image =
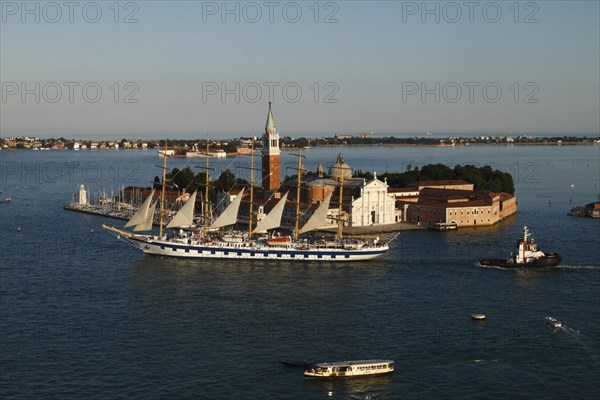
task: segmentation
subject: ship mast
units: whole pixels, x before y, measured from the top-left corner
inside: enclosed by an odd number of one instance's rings
[[[209,153],[209,147],[208,134],[207,137],[206,143],[205,164],[205,196],[203,210],[203,236],[206,240],[208,227],[207,222],[208,208],[209,202],[208,204],[209,190],[209,159],[208,161]]]
[[[159,237],[162,238],[163,234],[164,217],[165,211],[165,189],[166,181],[167,159],[168,155],[167,154],[167,139],[165,139],[164,157],[163,166],[163,172],[161,192],[161,205],[159,215],[160,213],[159,228]]]
[[[344,169],[342,168],[343,164],[340,163],[340,167],[339,180],[340,183],[339,188],[339,201],[338,216],[337,223],[338,221],[337,232],[337,238],[340,242],[342,239],[343,221],[342,217],[343,209],[342,204],[343,206],[343,193],[344,173]]]
[[[301,188],[302,172],[302,147],[300,146],[298,150],[298,155],[297,170],[298,172],[296,200],[295,217],[295,221],[294,238],[296,242],[298,240],[299,232],[299,213]]]
[[[249,212],[249,225],[248,223],[249,240],[252,236],[253,224],[253,200],[254,178],[254,135],[252,139],[251,150],[250,173],[250,189]]]

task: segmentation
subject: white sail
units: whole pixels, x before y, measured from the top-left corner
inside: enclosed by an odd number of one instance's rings
[[[301,234],[314,230],[321,228],[327,224],[327,213],[329,209],[330,199],[331,201],[332,194],[330,194],[319,206],[304,226],[299,230],[299,234]]]
[[[177,214],[173,218],[165,228],[175,228],[188,227],[193,225],[194,212],[195,206],[196,196],[197,192],[194,192],[181,208]]]
[[[137,225],[133,230],[137,232],[140,231],[147,231],[152,230],[155,211],[156,206],[157,202],[156,201],[152,203],[153,204],[149,207],[146,219],[143,223]]]
[[[281,224],[281,220],[287,199],[288,191],[275,206],[266,216],[266,217],[259,222],[256,227],[253,231],[253,233],[263,233],[271,229],[278,228]]]
[[[147,214],[153,198],[154,191],[153,189],[150,195],[142,204],[137,211],[131,218],[125,226],[126,227],[135,226],[144,223],[146,220]]]
[[[244,192],[244,188],[242,190],[235,199],[225,210],[209,228],[212,229],[220,228],[225,226],[232,225],[236,223],[239,209],[242,199]]]

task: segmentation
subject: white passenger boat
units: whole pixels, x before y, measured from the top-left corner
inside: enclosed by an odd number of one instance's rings
[[[304,376],[314,378],[341,378],[365,376],[380,375],[394,372],[394,360],[376,360],[340,361],[342,362],[326,362],[314,364],[304,371]]]

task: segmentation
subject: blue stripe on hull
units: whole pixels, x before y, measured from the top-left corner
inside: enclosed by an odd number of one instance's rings
[[[225,247],[221,248],[197,246],[180,245],[176,244],[155,242],[150,243],[143,241],[133,239],[136,243],[146,254],[172,256],[183,258],[231,259],[281,260],[304,261],[344,261],[366,257],[373,258],[385,253],[387,249],[363,251],[332,251],[322,250],[302,251],[286,250],[273,248],[268,250],[262,250],[246,248],[229,248]],[[164,251],[172,250],[173,254],[159,252]],[[154,247],[156,251],[147,251]],[[146,246],[152,247],[149,249],[145,249]]]

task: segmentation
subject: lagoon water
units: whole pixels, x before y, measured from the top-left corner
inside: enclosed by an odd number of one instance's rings
[[[426,231],[402,232],[385,258],[345,265],[181,260],[144,256],[100,228],[102,222],[123,226],[121,221],[64,211],[79,183],[93,191],[148,184],[160,171],[155,151],[0,151],[0,198],[11,197],[12,203],[0,203],[0,397],[13,399],[162,398],[238,399],[279,398],[283,399],[500,398],[599,398],[600,355],[600,221],[566,216],[571,207],[595,201],[600,190],[600,146],[519,146],[315,148],[305,152],[307,168],[331,164],[340,151],[351,168],[382,173],[430,163],[491,165],[514,175],[520,211],[495,227],[460,230],[446,233]],[[321,361],[388,357],[396,361],[396,373],[383,377],[338,381],[304,380],[301,369],[282,367],[278,359]],[[528,225],[543,249],[561,253],[564,265],[553,269],[518,271],[479,267],[475,261],[484,256],[504,257],[511,250],[524,225]],[[249,162],[246,157],[213,162],[217,170],[228,167],[240,175],[239,164]],[[543,322],[547,315],[563,321],[563,329],[553,330]],[[488,315],[484,322],[473,322],[468,316],[478,311]],[[283,168],[296,164],[293,155],[283,152]],[[174,160],[172,166],[194,166],[200,160]]]

